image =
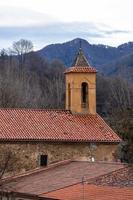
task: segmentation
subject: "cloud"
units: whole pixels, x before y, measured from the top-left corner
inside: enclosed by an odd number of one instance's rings
[[[8,27],[0,27],[0,40],[4,41],[9,40],[13,42],[13,41],[17,41],[18,39],[23,38],[29,39],[33,41],[33,44],[35,41],[35,48],[39,48],[42,47],[47,44],[51,43],[62,42],[78,37],[86,39],[90,40],[88,41],[99,40],[99,41],[103,38],[107,38],[113,36],[111,35],[128,34],[130,33],[130,31],[110,29],[112,28],[102,24],[84,23],[75,22],[71,23],[62,23],[58,22],[60,23],[40,24],[42,25],[30,26],[21,26],[17,27],[17,26],[12,27],[6,26]]]
[[[8,27],[13,26],[21,27],[24,26],[30,26],[34,25],[34,26],[42,24],[49,24],[50,22],[54,22],[56,19],[53,18],[47,14],[41,13],[37,11],[26,8],[22,8],[17,6],[1,6],[0,9],[0,26],[6,26],[4,27],[10,26]]]
[[[128,34],[133,32],[129,30],[130,31],[122,30],[111,30],[109,31],[104,31],[102,32],[106,35],[119,34]]]

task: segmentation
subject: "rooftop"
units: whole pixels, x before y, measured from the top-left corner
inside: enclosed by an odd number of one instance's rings
[[[93,182],[93,184],[107,186],[112,186],[125,187],[123,186],[129,187],[133,187],[133,166],[130,166],[123,168],[113,172],[100,176],[89,181],[91,182],[89,183]]]
[[[92,67],[73,67],[66,69],[65,73],[96,73],[96,69]]]
[[[73,61],[72,67],[68,68],[65,72],[66,73],[95,73],[97,72],[95,68],[90,66],[90,65],[85,56],[81,48],[80,48],[78,53],[75,58],[74,63]]]
[[[129,199],[127,200],[132,200],[133,196],[133,166],[128,166],[126,165],[125,167],[109,172],[109,173],[92,178],[92,179],[86,176],[84,176],[83,182],[75,184],[53,191],[44,194],[40,196],[42,196],[54,198],[55,197],[61,200],[75,200],[73,199],[79,200],[83,199],[88,200],[107,200],[105,199],[112,200],[124,200]]]
[[[50,192],[76,184],[81,183],[84,176],[85,176],[87,180],[103,175],[122,168],[126,166],[120,163],[109,163],[97,162],[79,161],[75,161],[67,160],[69,161],[64,161],[54,164],[50,165],[47,167],[34,170],[13,177],[7,178],[3,180],[4,188],[8,189],[8,191],[13,191],[21,193],[26,193],[34,195],[40,195],[40,196]]]
[[[73,114],[69,111],[65,110],[50,110],[26,109],[0,109],[0,141],[39,141],[47,141],[78,142],[108,142],[117,143],[121,141],[117,134],[112,130],[98,114],[94,115],[89,115]]]
[[[51,192],[47,194],[41,196],[57,198],[61,200],[132,200],[133,198],[133,188],[122,188],[105,186],[101,186],[91,185],[79,183],[80,184],[78,184],[71,186],[58,190]]]
[[[78,54],[77,54],[73,63],[72,66],[79,67],[86,67],[84,66],[88,67],[87,66],[89,67],[90,65],[85,56],[82,50],[82,48],[80,48]]]

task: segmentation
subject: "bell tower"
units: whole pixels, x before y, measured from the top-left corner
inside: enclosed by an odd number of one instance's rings
[[[92,67],[91,67],[84,54],[81,48],[80,48],[78,53],[76,57],[72,66],[65,71],[66,81],[66,109],[70,110],[72,113],[87,114],[96,114],[96,69]]]

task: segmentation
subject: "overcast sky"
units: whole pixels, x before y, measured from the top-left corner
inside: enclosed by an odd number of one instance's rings
[[[105,44],[115,46],[126,42],[133,41],[133,0],[0,0],[0,49],[10,47],[13,41],[16,41],[22,38],[32,40],[35,50],[43,47],[48,44],[55,43],[59,43],[63,42],[79,37],[88,40],[88,42],[98,44]]]

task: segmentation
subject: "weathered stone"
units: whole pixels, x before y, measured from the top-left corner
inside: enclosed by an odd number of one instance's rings
[[[113,155],[116,150],[117,146],[116,144],[94,143],[96,144],[86,143],[67,143],[47,142],[12,142],[13,143],[9,142],[5,143],[0,143],[0,153],[4,153],[5,149],[9,149],[14,153],[15,157],[14,164],[14,170],[16,171],[33,169],[40,165],[38,159],[40,154],[47,154],[48,156],[48,163],[52,163],[63,160],[71,159],[86,160],[91,161],[93,156],[95,161],[114,161],[114,159]],[[1,159],[1,154],[0,157]]]

